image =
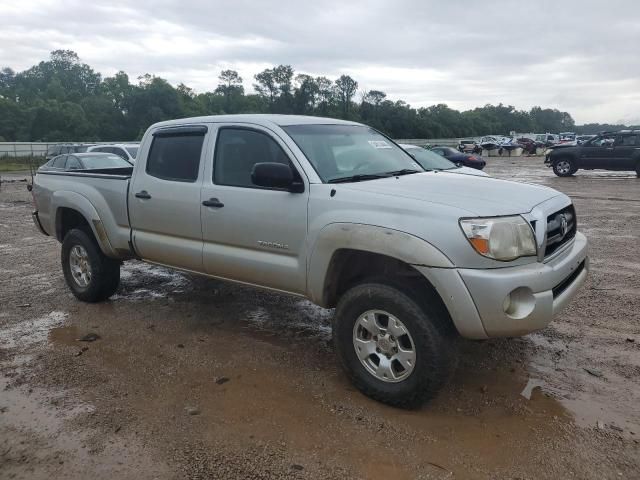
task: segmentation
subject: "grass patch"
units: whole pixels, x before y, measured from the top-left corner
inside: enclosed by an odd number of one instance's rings
[[[46,160],[42,157],[21,157],[17,159],[10,157],[0,157],[0,172],[30,171],[30,164],[37,168],[42,165]]]

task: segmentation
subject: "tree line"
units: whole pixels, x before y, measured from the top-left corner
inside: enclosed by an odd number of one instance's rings
[[[394,138],[444,138],[508,133],[513,130],[520,132],[552,132],[579,130],[570,114],[556,109],[534,107],[527,112],[508,105],[487,105],[462,112],[441,104],[414,109],[402,100],[391,101],[381,90],[359,90],[358,82],[347,74],[335,79],[298,73],[289,65],[278,65],[254,75],[253,93],[246,93],[243,79],[235,70],[223,70],[217,79],[217,86],[211,92],[197,93],[183,83],[174,87],[162,78],[148,74],[141,76],[134,83],[123,70],[106,78],[81,61],[75,52],[67,50],[52,51],[49,59],[20,72],[4,67],[0,72],[0,141],[106,141],[139,139],[150,124],[167,119],[214,114],[263,113],[295,114],[325,116],[359,121],[371,125]],[[589,131],[600,125],[590,124]]]

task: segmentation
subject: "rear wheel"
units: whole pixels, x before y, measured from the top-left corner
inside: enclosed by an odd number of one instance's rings
[[[87,302],[96,302],[104,300],[113,295],[119,286],[120,274],[120,262],[105,256],[91,235],[80,229],[72,229],[66,235],[62,244],[61,257],[62,267],[66,282],[74,295],[80,300]]]
[[[573,175],[577,170],[573,161],[569,158],[561,158],[554,161],[553,166],[553,170],[556,175],[560,177],[565,177]]]
[[[424,302],[418,301],[416,295],[404,293],[411,290],[379,283],[365,283],[354,287],[344,294],[337,307],[334,322],[334,343],[343,368],[355,386],[366,395],[381,402],[396,406],[409,407],[416,406],[434,397],[449,377],[455,362],[454,336],[447,324],[448,314],[435,295]]]

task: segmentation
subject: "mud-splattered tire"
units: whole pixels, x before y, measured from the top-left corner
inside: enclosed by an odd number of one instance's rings
[[[340,363],[354,385],[367,396],[390,405],[408,408],[415,407],[434,397],[449,378],[456,363],[455,337],[447,311],[435,294],[418,296],[409,289],[380,283],[363,283],[352,288],[343,295],[337,306],[333,327],[334,343]],[[414,353],[412,365],[407,359],[412,349]],[[370,334],[368,328],[379,331],[377,336]],[[407,334],[400,336],[403,328]],[[400,353],[404,357],[400,362]]]
[[[555,174],[560,177],[567,177],[573,175],[577,170],[577,169],[573,160],[567,157],[563,157],[554,161],[552,166]]]
[[[105,256],[91,235],[80,229],[72,229],[66,235],[62,243],[61,256],[62,268],[67,285],[78,299],[85,302],[97,302],[105,300],[115,293],[119,285],[120,277],[120,262]]]

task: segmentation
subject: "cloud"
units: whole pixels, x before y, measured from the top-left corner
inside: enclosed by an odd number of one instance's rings
[[[460,109],[501,102],[525,109],[538,105],[570,111],[578,122],[640,121],[640,64],[636,48],[640,43],[640,12],[635,1],[625,0],[586,6],[579,0],[514,2],[507,0],[484,2],[467,0],[447,1],[318,0],[314,2],[225,0],[180,2],[165,0],[132,2],[26,0],[0,7],[3,25],[0,35],[0,65],[22,70],[48,57],[50,51],[57,48],[74,49],[82,59],[107,76],[123,69],[133,78],[145,73],[160,75],[175,84],[183,82],[200,92],[214,89],[221,69],[238,69],[249,90],[255,73],[274,64],[290,64],[299,72],[327,75],[333,79],[343,73],[351,74],[363,88],[384,90],[391,99],[402,99],[417,107],[441,102]]]

